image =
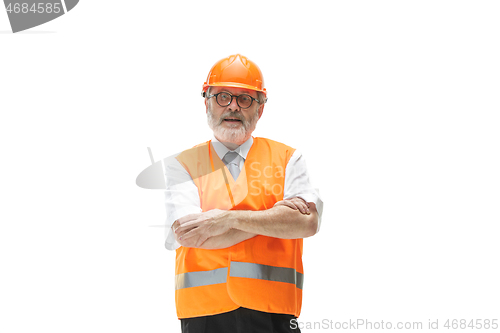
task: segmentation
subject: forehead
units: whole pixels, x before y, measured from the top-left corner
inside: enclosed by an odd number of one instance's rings
[[[215,86],[211,88],[211,94],[215,94],[221,92],[228,92],[233,95],[247,94],[253,97],[257,97],[257,92],[253,90],[243,88],[233,87],[227,87]]]

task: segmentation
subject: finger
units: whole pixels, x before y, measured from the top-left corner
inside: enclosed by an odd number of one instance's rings
[[[187,231],[179,237],[179,239],[186,240],[196,236],[198,236],[200,235],[200,231],[199,228],[194,228],[192,229]]]
[[[296,200],[293,198],[291,199],[289,199],[285,200],[287,206],[295,210],[299,210],[301,213],[305,213],[303,211],[303,206],[300,205],[300,201]]]
[[[192,213],[194,214],[189,214],[180,218],[177,220],[180,226],[188,222],[195,220],[199,217],[200,213]]]
[[[187,230],[197,227],[201,225],[202,221],[192,220],[194,221],[189,221],[185,223],[180,225],[175,231],[177,233],[181,233]]]
[[[309,208],[308,208],[307,204],[301,201],[301,203],[300,204],[303,210],[303,212],[302,210],[303,214],[310,214]]]
[[[188,230],[178,230],[178,229],[174,232],[177,238],[181,238]]]
[[[196,229],[196,227],[190,228],[186,228],[178,227],[180,228],[176,229],[176,234],[175,232],[176,237],[181,237],[185,235],[187,233],[194,229]]]
[[[306,201],[300,197],[296,197],[293,199],[299,200],[299,201],[304,203],[305,205],[306,203]]]
[[[171,227],[171,228],[175,233],[176,228],[180,227],[179,226],[178,220],[175,220]]]
[[[283,200],[281,205],[282,205],[286,206],[295,210],[297,209],[297,207],[292,201],[288,200]]]
[[[307,214],[309,215],[310,213],[309,205],[306,201],[302,200],[303,203]]]
[[[187,230],[187,228],[183,226],[179,226],[174,229],[174,234],[178,234],[179,235],[183,233]]]
[[[289,200],[291,201],[290,202],[294,204],[297,209],[303,214],[305,214],[305,211],[303,203],[301,201],[294,198]]]
[[[306,214],[307,213],[306,209],[308,208],[304,205],[304,203],[297,200],[295,203],[295,204],[302,214]]]
[[[301,212],[301,213],[306,214],[310,214],[309,207],[309,205],[301,198],[293,198],[293,199],[295,203],[299,208]]]

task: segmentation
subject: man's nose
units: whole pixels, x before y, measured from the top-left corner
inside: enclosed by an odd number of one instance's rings
[[[230,104],[228,106],[229,110],[238,111],[242,110],[241,109],[237,103],[237,98],[235,97],[233,97]]]

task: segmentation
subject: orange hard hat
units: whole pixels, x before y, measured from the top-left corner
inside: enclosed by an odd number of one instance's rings
[[[207,80],[203,85],[202,96],[207,91],[208,87],[213,86],[238,87],[262,92],[267,95],[266,89],[264,87],[264,82],[262,73],[257,65],[246,57],[239,54],[236,54],[220,60],[213,66],[208,75]]]

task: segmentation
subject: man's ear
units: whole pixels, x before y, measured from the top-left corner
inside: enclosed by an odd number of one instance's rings
[[[264,108],[265,104],[261,104],[259,107],[258,111],[259,115],[259,119],[260,119],[263,113]]]

